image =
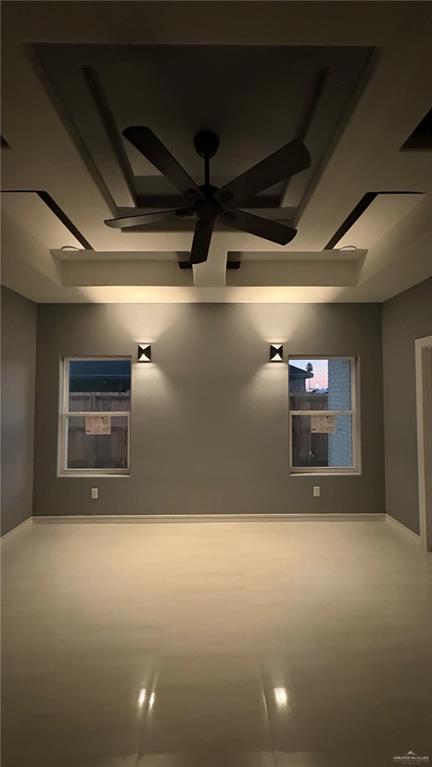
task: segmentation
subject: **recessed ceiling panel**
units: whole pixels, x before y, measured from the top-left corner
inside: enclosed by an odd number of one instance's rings
[[[61,113],[80,139],[82,147],[117,207],[157,207],[176,196],[176,191],[141,154],[120,135],[127,126],[148,125],[200,184],[203,180],[203,162],[194,151],[193,138],[198,130],[208,128],[218,132],[221,147],[211,163],[211,181],[219,187],[297,136],[304,141],[312,155],[312,167],[297,177],[289,190],[282,183],[259,196],[263,207],[284,205],[297,209],[354,102],[370,62],[372,49],[365,47],[197,46],[83,45],[43,44],[35,47],[55,93]],[[253,207],[261,207],[256,198]]]

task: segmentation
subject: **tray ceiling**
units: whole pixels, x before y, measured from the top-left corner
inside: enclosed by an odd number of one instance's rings
[[[3,2],[3,120],[2,127],[3,283],[37,301],[380,301],[432,274],[432,150],[422,128],[432,107],[430,90],[432,9],[429,3],[261,2],[136,3],[132,2]],[[296,226],[299,234],[285,248],[227,228],[215,231],[208,262],[187,270],[179,269],[191,246],[190,224],[128,233],[108,229],[103,220],[114,215],[176,206],[180,198],[166,180],[122,138],[122,130],[131,123],[149,125],[199,183],[203,165],[193,149],[193,135],[203,127],[218,131],[222,145],[212,164],[213,182],[221,185],[295,137],[302,137],[312,156],[312,168],[248,201],[249,210]],[[340,249],[347,245],[356,245],[356,252]],[[227,271],[227,261],[240,267]],[[411,143],[420,131],[423,140]]]

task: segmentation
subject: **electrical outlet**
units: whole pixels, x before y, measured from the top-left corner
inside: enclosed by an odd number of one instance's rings
[[[95,488],[91,488],[91,499],[98,499],[99,495],[98,494],[98,489],[96,486]]]
[[[313,497],[320,497],[320,486],[313,486]]]

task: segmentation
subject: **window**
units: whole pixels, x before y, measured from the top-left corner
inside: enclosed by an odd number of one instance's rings
[[[59,465],[60,473],[64,475],[77,474],[127,474],[129,469],[129,443],[131,388],[131,363],[129,358],[98,358],[94,359],[66,359],[63,363],[63,380],[61,410],[60,415]]]
[[[356,375],[357,365],[353,358],[340,357],[336,358],[289,358],[289,399],[290,415],[291,469],[292,473],[353,473],[359,471],[359,435],[358,431]]]

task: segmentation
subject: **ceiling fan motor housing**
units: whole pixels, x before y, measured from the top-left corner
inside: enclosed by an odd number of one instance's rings
[[[309,153],[301,141],[294,139],[219,189],[212,185],[210,179],[210,160],[219,148],[219,137],[211,130],[201,130],[194,136],[194,146],[199,156],[204,159],[204,184],[199,186],[158,138],[148,126],[130,126],[123,131],[125,138],[153,164],[189,201],[189,207],[139,214],[107,220],[106,225],[119,229],[131,229],[159,221],[172,221],[176,219],[193,216],[197,218],[191,249],[190,263],[199,264],[207,260],[216,219],[220,218],[223,224],[233,225],[236,229],[284,246],[298,233],[294,227],[261,217],[239,207],[262,191],[310,167],[311,161]]]
[[[218,202],[211,197],[203,201],[196,202],[195,206],[195,212],[198,218],[205,221],[215,220],[222,213],[222,209]]]
[[[214,156],[219,146],[219,138],[213,131],[207,130],[201,130],[194,136],[194,146],[199,156],[203,158],[210,158]]]

